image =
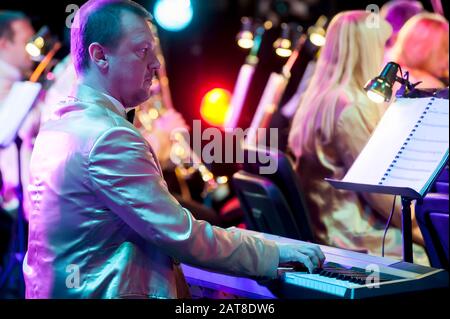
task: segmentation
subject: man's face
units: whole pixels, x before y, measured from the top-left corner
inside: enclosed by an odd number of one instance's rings
[[[144,20],[131,13],[124,12],[121,17],[122,29],[122,37],[118,46],[108,54],[109,58],[108,77],[110,93],[120,101],[126,107],[134,107],[148,99],[150,96],[150,87],[156,70],[161,66],[154,52],[154,39],[150,27],[150,22]]]
[[[33,64],[33,62],[29,54],[26,52],[25,47],[27,43],[31,38],[35,32],[33,28],[29,22],[25,20],[17,20],[12,22],[11,27],[13,31],[13,37],[12,41],[7,39],[1,39],[0,44],[0,48],[3,52],[3,56],[9,64],[14,66],[24,73],[30,70]]]

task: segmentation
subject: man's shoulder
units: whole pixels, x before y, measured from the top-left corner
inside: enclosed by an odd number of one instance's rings
[[[65,101],[57,106],[53,112],[51,118],[44,123],[41,128],[39,134],[41,139],[54,138],[57,136],[74,146],[77,145],[82,148],[85,152],[89,152],[97,141],[106,135],[116,132],[125,131],[138,137],[141,136],[135,127],[124,118],[108,109],[100,105],[96,105],[79,101],[72,101],[70,104]]]
[[[54,109],[50,118],[45,124],[45,127],[50,127],[64,129],[73,129],[80,133],[80,129],[88,127],[87,133],[98,134],[111,128],[120,126],[127,127],[133,126],[124,118],[101,105],[77,100],[72,100],[68,99],[60,102]]]

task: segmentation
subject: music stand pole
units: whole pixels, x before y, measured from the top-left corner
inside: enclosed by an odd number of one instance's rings
[[[403,261],[413,263],[412,234],[412,228],[411,207],[412,199],[401,195],[402,211],[402,229],[403,251]]]
[[[19,295],[25,297],[25,284],[22,269],[23,262],[25,255],[27,247],[27,237],[24,214],[23,197],[22,170],[21,163],[22,165],[21,156],[22,140],[17,132],[15,142],[18,152],[18,183],[16,192],[19,203],[17,213],[17,228],[16,228],[18,240],[18,246],[16,251],[14,251],[14,257],[18,267],[20,267],[20,274],[18,283]]]
[[[17,159],[18,169],[18,183],[15,190],[18,201],[17,215],[15,223],[13,224],[12,235],[12,241],[10,244],[8,261],[4,271],[1,273],[0,280],[0,289],[8,292],[10,277],[18,279],[16,288],[17,287],[19,296],[23,298],[25,295],[25,284],[22,269],[23,262],[27,247],[27,240],[26,225],[24,216],[23,195],[21,151],[22,141],[17,132],[15,139],[15,144],[17,148],[18,155]],[[19,274],[18,278],[14,277],[15,270]]]

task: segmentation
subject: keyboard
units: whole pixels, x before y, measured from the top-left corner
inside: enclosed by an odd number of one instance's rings
[[[366,267],[361,267],[355,266],[355,260],[348,259],[340,263],[330,262],[326,262],[321,269],[316,270],[311,274],[307,272],[290,270],[283,272],[280,278],[281,283],[279,295],[288,298],[334,298],[357,299],[387,295],[406,293],[431,289],[448,287],[448,273],[441,269],[437,269],[401,262],[397,262],[387,265],[372,263],[367,264]],[[325,253],[327,259],[333,259],[329,254]],[[356,264],[360,264],[360,260],[356,260]]]
[[[305,270],[299,271],[295,268],[285,269],[280,269],[280,291],[277,295],[286,298],[335,298],[356,299],[414,292],[449,287],[449,277],[447,271],[405,262],[390,258],[385,258],[322,245],[319,245],[327,258],[321,269],[317,269],[311,274]],[[298,241],[271,235],[264,234],[264,238],[285,242],[293,243]]]
[[[321,269],[317,269],[311,274],[305,270],[291,267],[279,269],[279,277],[276,281],[261,282],[248,278],[238,277],[216,273],[185,265],[183,267],[188,283],[192,286],[201,287],[202,291],[219,291],[240,298],[327,299],[358,299],[401,294],[449,287],[449,277],[447,271],[405,262],[394,259],[375,256],[323,245],[319,245],[324,253],[326,260]],[[301,241],[245,230],[255,236],[261,237],[283,243],[302,243]]]

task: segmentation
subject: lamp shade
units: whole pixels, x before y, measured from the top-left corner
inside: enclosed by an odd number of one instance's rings
[[[378,76],[373,79],[368,81],[364,88],[367,92],[368,97],[373,101],[377,103],[387,102],[391,100],[392,94],[392,88],[394,84],[397,79],[397,73],[399,69],[399,65],[393,62],[389,62],[383,69],[379,76]]]

